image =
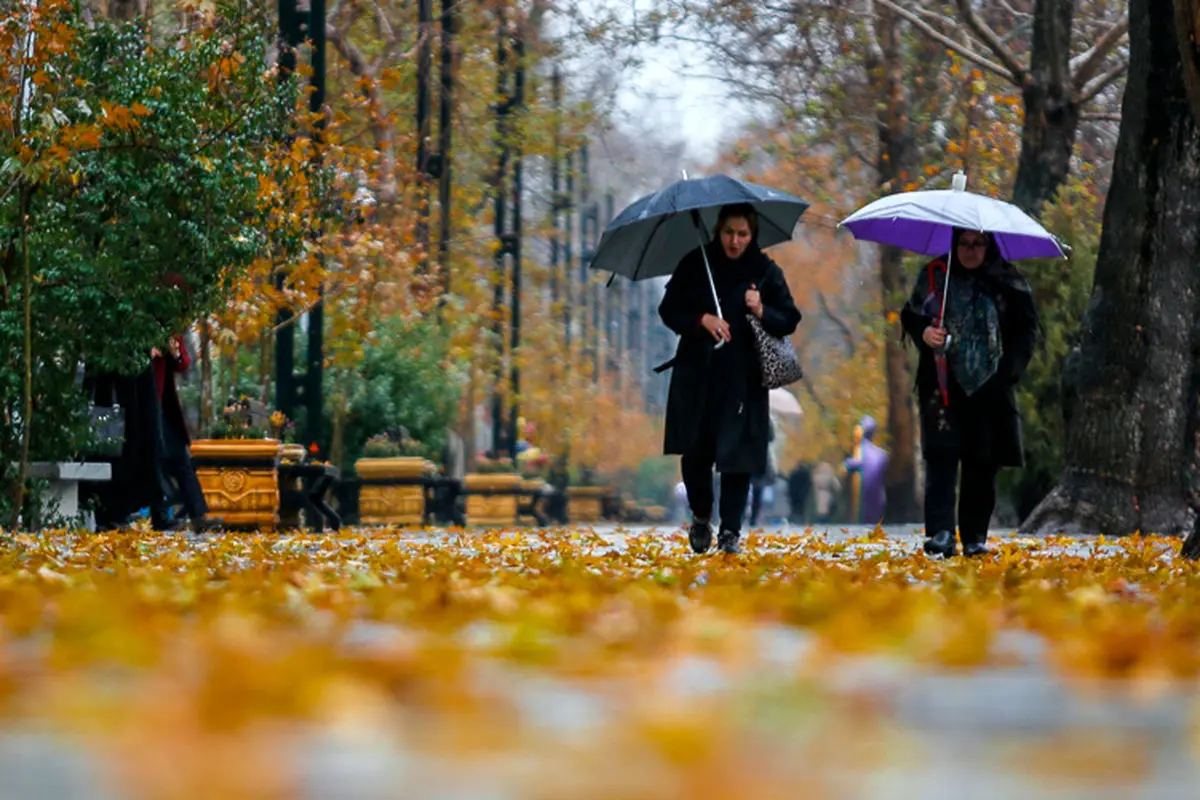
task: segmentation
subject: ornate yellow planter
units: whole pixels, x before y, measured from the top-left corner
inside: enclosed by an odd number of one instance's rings
[[[369,525],[419,526],[423,524],[425,512],[425,498],[424,487],[420,485],[395,485],[392,481],[422,478],[433,474],[435,466],[426,459],[414,457],[392,457],[388,458],[362,458],[355,462],[355,469],[362,482],[359,498],[359,512],[361,524]]]
[[[194,466],[209,508],[209,517],[219,519],[225,526],[273,531],[278,525],[280,500],[277,468],[282,448],[280,440],[246,439],[195,440],[190,447]]]
[[[567,491],[568,495],[568,518],[571,523],[582,523],[598,522],[602,520],[603,500],[608,491],[607,487],[593,486],[570,486]]]
[[[490,527],[517,525],[518,498],[516,495],[492,496],[469,494],[477,490],[502,491],[517,491],[521,488],[522,478],[518,473],[499,473],[497,474],[468,474],[464,476],[464,487],[468,492],[466,499],[466,520],[468,524]]]

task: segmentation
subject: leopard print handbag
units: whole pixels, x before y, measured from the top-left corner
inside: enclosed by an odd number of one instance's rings
[[[748,314],[747,317],[752,329],[762,375],[762,385],[768,389],[780,388],[801,380],[803,375],[796,351],[790,339],[776,337],[767,332],[757,318]]]

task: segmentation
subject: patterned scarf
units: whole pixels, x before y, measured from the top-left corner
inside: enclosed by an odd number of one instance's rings
[[[1003,352],[998,309],[992,297],[984,291],[979,281],[966,270],[958,270],[950,279],[945,321],[946,329],[952,337],[947,350],[947,360],[956,380],[968,396],[972,395],[996,374]]]

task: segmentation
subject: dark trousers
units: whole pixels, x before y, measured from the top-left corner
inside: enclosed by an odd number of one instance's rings
[[[190,454],[184,439],[170,422],[164,418],[162,427],[163,443],[161,466],[164,479],[169,485],[172,478],[178,487],[177,497],[183,508],[183,513],[192,520],[202,519],[208,513],[208,507],[193,467]],[[166,509],[175,502],[175,498],[165,497],[152,507],[152,524],[159,529],[167,526]]]
[[[992,463],[981,463],[967,459],[961,460],[961,485],[959,479],[960,459],[955,456],[939,456],[926,460],[924,505],[927,537],[944,530],[953,533],[958,526],[963,544],[985,542],[991,518],[996,502],[996,481],[998,466]],[[956,487],[958,489],[957,527],[955,513]]]
[[[714,504],[714,495],[712,483],[713,460],[695,456],[685,456],[681,459],[682,475],[687,492],[690,509],[694,517],[707,520],[711,518]],[[719,513],[721,529],[736,533],[740,532],[750,487],[750,475],[746,473],[721,473]]]
[[[681,457],[681,470],[692,515],[698,519],[709,520],[712,516],[715,491],[713,473],[716,457],[716,448],[718,428],[714,421],[710,397],[709,406],[703,416],[698,435],[691,451]],[[751,477],[749,473],[721,473],[719,491],[720,529],[740,534],[742,521],[746,508],[750,487]]]
[[[761,483],[754,482],[750,490],[750,510],[749,525],[753,527],[757,526],[759,517],[761,512],[763,495],[766,487]]]

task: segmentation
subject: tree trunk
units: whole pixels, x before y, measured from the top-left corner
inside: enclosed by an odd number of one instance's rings
[[[1200,493],[1200,465],[1196,423],[1200,346],[1200,331],[1197,327],[1198,251],[1200,247],[1200,129],[1188,101],[1172,0],[1132,0],[1129,7],[1131,60],[1120,131],[1091,300],[1083,325],[1083,345],[1072,356],[1064,382],[1068,391],[1066,467],[1058,485],[1021,527],[1030,533],[1097,532],[1120,536],[1140,531],[1174,535],[1191,530]]]
[[[887,428],[890,452],[885,479],[887,494],[886,519],[891,522],[917,521],[922,517],[916,501],[915,419],[913,397],[913,379],[898,321],[888,326],[885,341],[885,366],[888,406]],[[897,191],[914,175],[917,155],[905,91],[904,72],[897,26],[887,21],[880,27],[883,33],[882,61],[877,67],[882,73],[887,100],[879,112],[880,161],[878,167],[881,183]],[[907,282],[903,273],[903,252],[896,248],[884,247],[880,259],[880,275],[885,309],[897,307],[907,297]]]
[[[29,469],[29,460],[33,421],[32,360],[32,286],[29,247],[27,238],[29,225],[27,211],[30,192],[22,186],[19,218],[22,222],[21,237],[21,250],[24,263],[22,291],[23,325],[23,359],[21,429],[20,452],[16,480],[13,487],[11,528],[17,531],[26,498],[25,492]],[[33,521],[25,518],[25,523],[32,529]]]
[[[1200,0],[1176,0],[1175,6],[1176,14],[1176,34],[1180,49],[1184,81],[1195,117],[1200,121]]]
[[[1029,68],[1025,73],[1022,89],[1024,116],[1019,163],[1013,191],[1013,203],[1035,215],[1040,214],[1043,205],[1052,200],[1069,175],[1080,112],[1071,84],[1070,57],[1070,39],[1073,21],[1074,0],[1036,0]]]

